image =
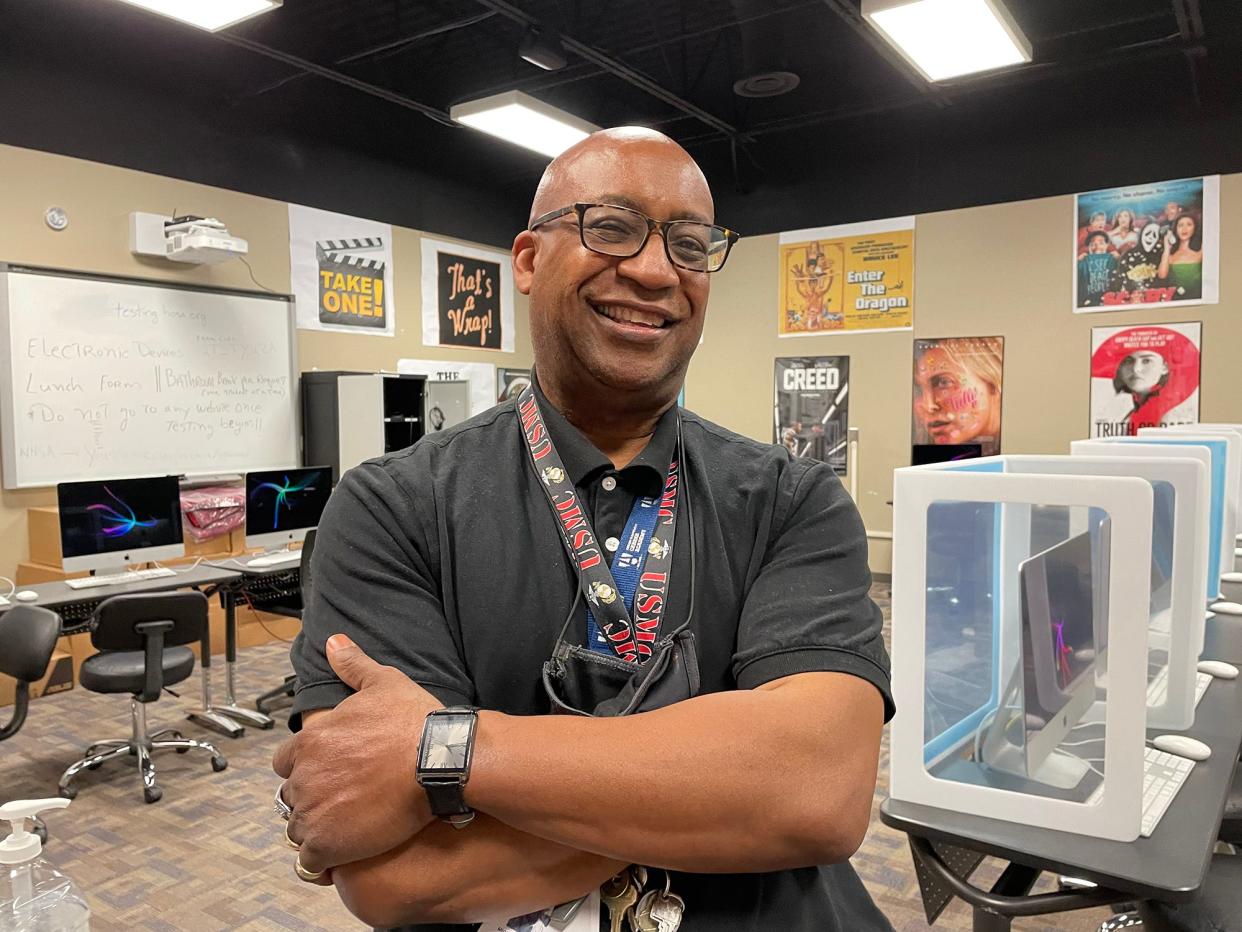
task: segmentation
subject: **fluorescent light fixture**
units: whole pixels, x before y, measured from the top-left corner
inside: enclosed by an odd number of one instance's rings
[[[930,81],[939,81],[1031,61],[1031,46],[1000,0],[862,0],[862,14],[899,53]]]
[[[121,0],[127,3],[180,21],[208,31],[214,32],[282,6],[283,0]]]
[[[518,91],[511,91],[452,106],[449,113],[452,120],[550,157],[554,157],[601,128]]]

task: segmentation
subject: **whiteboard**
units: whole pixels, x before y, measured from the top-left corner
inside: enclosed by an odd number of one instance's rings
[[[216,290],[0,264],[0,450],[5,488],[46,486],[65,481],[172,474],[204,475],[297,466],[299,458],[296,347],[290,296]]]

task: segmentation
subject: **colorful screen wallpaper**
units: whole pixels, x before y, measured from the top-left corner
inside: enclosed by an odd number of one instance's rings
[[[279,470],[247,474],[246,534],[250,536],[299,529],[316,527],[331,492],[331,471],[325,468]]]
[[[182,543],[181,509],[178,478],[174,476],[64,483],[57,486],[63,556],[68,558],[173,545]]]

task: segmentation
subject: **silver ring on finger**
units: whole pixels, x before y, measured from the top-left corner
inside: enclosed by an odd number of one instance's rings
[[[293,808],[285,802],[282,795],[282,791],[285,784],[282,782],[277,788],[275,793],[274,808],[274,812],[287,822],[290,818],[293,812]]]

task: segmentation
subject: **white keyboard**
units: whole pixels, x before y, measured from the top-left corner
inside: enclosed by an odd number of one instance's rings
[[[1147,837],[1151,835],[1194,766],[1193,761],[1145,746],[1143,799],[1142,808],[1141,836]]]
[[[176,576],[176,571],[168,568],[152,568],[136,570],[110,575],[65,579],[66,585],[75,590],[105,587],[158,578],[163,578]]]
[[[1167,701],[1168,689],[1168,666],[1161,668],[1147,688],[1147,705],[1156,706],[1163,705]],[[1195,705],[1197,706],[1202,699],[1213,678],[1210,674],[1197,671],[1195,685]]]
[[[256,568],[279,566],[300,562],[301,556],[301,551],[291,551],[259,556],[246,561],[245,566]]]

